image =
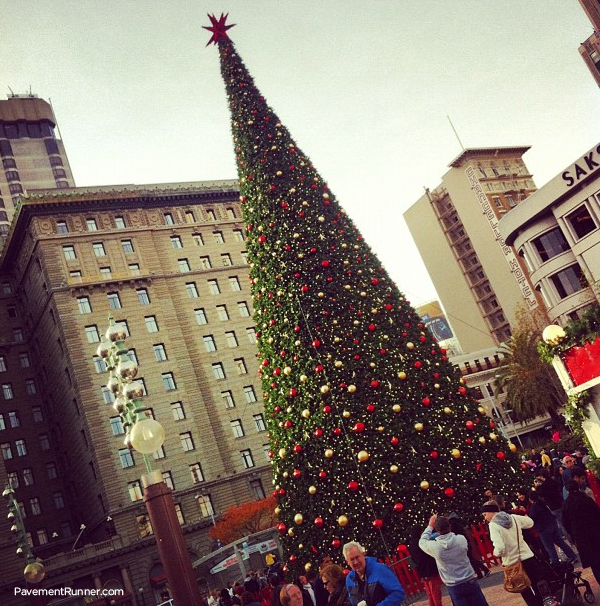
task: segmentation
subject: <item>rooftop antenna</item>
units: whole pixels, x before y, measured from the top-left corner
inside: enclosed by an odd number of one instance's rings
[[[11,96],[15,97],[13,96],[15,96],[14,91],[9,87],[11,86],[7,86],[11,93]]]
[[[461,140],[449,116],[447,116],[447,118],[456,137],[462,150],[464,151],[465,149],[464,145],[463,145]]]

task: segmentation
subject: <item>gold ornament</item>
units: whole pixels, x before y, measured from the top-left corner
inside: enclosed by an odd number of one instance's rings
[[[489,434],[490,439],[494,441],[496,441],[498,438],[497,434],[496,434],[493,432]]]
[[[304,409],[301,414],[303,418],[308,419],[311,415],[310,411],[308,409]]]
[[[327,458],[332,458],[334,454],[334,451],[331,449],[326,449],[324,455]]]
[[[317,294],[318,298],[324,298],[325,296],[326,295],[322,292],[320,292]]]
[[[297,525],[301,525],[303,522],[303,516],[301,513],[297,513],[294,517],[294,521]]]
[[[398,466],[394,464],[395,465],[391,465],[390,470],[390,472],[394,474],[398,473],[399,469],[399,467]]]
[[[453,413],[452,412],[451,408],[447,407],[444,408],[444,413],[449,414]]]
[[[486,442],[486,438],[482,436],[478,438],[478,440],[480,444],[484,445]]]
[[[289,528],[287,534],[291,537],[295,536],[294,535],[294,532],[292,528]]]
[[[424,480],[420,483],[420,488],[424,490],[428,490],[430,486],[428,481]]]
[[[407,349],[411,350],[415,348],[414,343],[410,342],[409,341],[406,345]]]
[[[392,408],[395,413],[397,413],[401,412],[401,405],[397,404],[394,404]]]
[[[309,494],[313,495],[316,494],[317,490],[317,488],[313,485],[314,486],[310,486],[308,490]]]
[[[478,412],[481,414],[485,414],[485,408],[483,406],[479,406],[478,408]]]
[[[304,374],[299,377],[300,381],[301,382],[303,383],[307,381],[308,379],[308,377]]]
[[[287,366],[285,368],[284,366],[283,373],[286,375],[290,375],[292,371],[291,367]]]
[[[285,478],[288,478],[289,476],[289,474],[286,470],[283,474],[284,479]]]
[[[355,393],[357,388],[355,387],[357,386],[350,384],[347,389],[349,393]]]
[[[451,454],[452,457],[456,459],[460,458],[461,457],[461,453],[460,450],[455,448],[456,449],[452,449]]]
[[[406,379],[407,377],[406,373],[402,371],[401,371],[397,373],[398,378],[400,378],[402,380]]]
[[[342,414],[344,418],[349,418],[351,415],[350,411],[345,410]]]
[[[321,393],[324,394],[328,393],[330,389],[328,385],[322,385],[320,389]]]
[[[310,572],[311,568],[312,570],[312,564],[310,562],[306,562],[308,563],[305,563],[304,568],[306,572]]]
[[[348,518],[346,515],[343,515],[339,516],[337,521],[339,526],[344,527],[348,524]]]
[[[421,431],[424,429],[424,424],[419,422],[414,425],[415,430],[420,432]]]
[[[439,383],[435,383],[434,386],[435,389],[440,389],[440,385]]]
[[[286,450],[283,448],[281,448],[278,453],[280,458],[282,459],[284,458],[286,454]]]
[[[343,362],[339,360],[338,360],[334,362],[334,366],[337,368],[341,368],[343,366]]]
[[[378,432],[383,432],[385,430],[383,426],[378,426],[377,429]]]
[[[274,509],[274,511],[275,515],[279,515],[281,511],[281,508],[279,506]]]
[[[369,453],[367,451],[363,450],[358,453],[357,457],[360,463],[361,462],[366,462],[370,457]]]
[[[514,453],[515,452],[517,451],[517,447],[514,443],[510,442],[509,443],[509,447],[510,451]]]

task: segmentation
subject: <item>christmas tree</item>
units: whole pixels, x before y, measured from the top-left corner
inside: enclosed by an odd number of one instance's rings
[[[412,524],[425,526],[432,512],[456,512],[467,521],[478,519],[485,487],[512,493],[523,480],[513,445],[500,438],[492,421],[472,397],[408,301],[402,295],[324,181],[261,95],[227,34],[226,15],[211,17],[212,42],[218,45],[222,73],[228,97],[244,218],[265,408],[267,415],[279,526],[290,569],[296,572],[309,567],[323,552],[342,562],[341,546],[349,540],[360,540],[372,554],[383,558],[407,540]]]

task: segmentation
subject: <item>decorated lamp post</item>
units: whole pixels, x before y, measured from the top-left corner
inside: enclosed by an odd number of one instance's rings
[[[161,447],[165,438],[165,431],[161,424],[152,418],[142,399],[144,394],[143,384],[135,379],[138,371],[137,363],[128,356],[129,349],[125,342],[127,335],[124,328],[109,317],[109,326],[97,350],[98,355],[104,360],[110,376],[107,386],[115,396],[114,408],[120,415],[125,433],[124,443],[129,448],[141,453],[145,463],[147,473],[141,477],[147,511],[157,544],[159,554],[175,604],[190,606],[200,606],[202,601],[181,528],[177,517],[171,489],[164,482],[161,471],[152,469],[151,455]]]

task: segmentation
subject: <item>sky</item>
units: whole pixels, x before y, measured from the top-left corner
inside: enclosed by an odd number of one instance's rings
[[[593,30],[577,0],[503,0],[303,0],[295,3],[281,0],[138,0],[129,3],[122,0],[0,0],[0,95],[29,92],[51,100],[77,186],[237,179],[226,97],[216,48],[205,46],[211,35],[201,27],[209,24],[206,13],[229,12],[230,35],[259,89],[321,174],[408,299],[416,305],[437,297],[401,214],[429,188],[435,188],[462,147],[448,122],[449,115],[464,147],[531,145],[524,158],[539,188],[600,141],[600,92],[577,50]]]

